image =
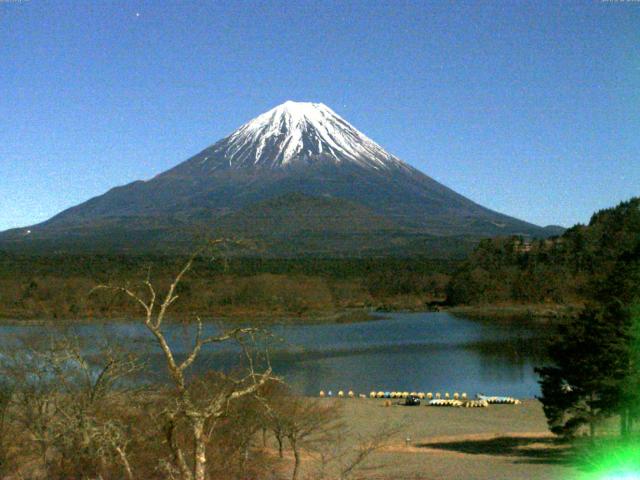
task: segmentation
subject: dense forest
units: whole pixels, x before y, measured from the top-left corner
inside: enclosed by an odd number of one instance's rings
[[[452,304],[488,304],[518,302],[523,303],[545,303],[580,304],[594,295],[594,291],[606,279],[610,280],[613,271],[617,264],[625,259],[637,258],[640,254],[640,198],[634,198],[615,207],[599,211],[593,215],[588,225],[577,225],[567,230],[563,235],[549,239],[527,242],[519,237],[489,239],[482,241],[469,258],[463,262],[453,276],[447,287],[448,302]]]
[[[176,314],[196,314],[204,316],[233,316],[246,315],[307,316],[332,314],[349,308],[408,309],[424,309],[428,303],[444,299],[446,285],[459,260],[433,260],[425,258],[327,259],[266,259],[200,255],[189,274],[180,285],[181,300],[174,310]],[[121,317],[138,313],[136,309],[124,296],[91,291],[98,284],[139,286],[148,277],[156,284],[166,288],[188,258],[177,256],[84,255],[36,256],[0,253],[0,316],[12,319],[33,318],[94,318]]]

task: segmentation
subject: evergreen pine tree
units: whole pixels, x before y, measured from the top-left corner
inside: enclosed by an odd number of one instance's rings
[[[636,236],[623,242],[626,246],[604,279],[596,276],[591,284],[593,303],[575,320],[561,327],[560,334],[549,347],[550,366],[538,368],[542,393],[541,400],[551,430],[558,435],[573,436],[583,424],[589,424],[592,436],[599,419],[616,414],[620,416],[620,431],[623,436],[630,432],[633,420],[640,417],[640,241]]]
[[[550,345],[549,354],[552,365],[535,369],[541,378],[540,382],[542,392],[541,399],[551,432],[560,435],[570,437],[576,434],[582,426],[588,425],[591,437],[595,435],[597,425],[600,420],[619,412],[623,399],[621,385],[627,375],[628,357],[628,348],[627,327],[616,309],[594,305],[589,307],[576,319],[561,327],[560,335]]]

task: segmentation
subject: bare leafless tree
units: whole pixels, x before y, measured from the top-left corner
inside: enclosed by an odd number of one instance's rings
[[[13,388],[12,404],[16,407],[11,412],[13,422],[26,433],[30,441],[34,443],[43,467],[47,468],[49,461],[49,453],[53,443],[55,434],[55,418],[58,404],[60,400],[59,390],[52,367],[48,363],[44,362],[31,342],[21,343],[4,349],[1,367],[2,376]]]
[[[285,385],[274,387],[266,399],[265,408],[265,414],[266,424],[278,443],[279,457],[283,458],[284,439],[288,441],[294,457],[294,464],[292,474],[292,480],[298,480],[302,463],[302,449],[308,450],[313,449],[315,445],[321,443],[336,430],[342,428],[339,404],[335,402],[322,402],[293,394]]]
[[[355,448],[352,449],[352,454],[347,456],[346,461],[343,462],[340,469],[340,480],[348,480],[354,476],[365,467],[365,464],[374,453],[384,447],[392,436],[399,432],[401,428],[397,426],[389,425],[384,425],[369,436],[357,436]],[[381,465],[377,465],[372,468],[379,469]]]
[[[177,289],[183,278],[192,267],[195,260],[202,251],[198,251],[186,263],[176,276],[163,297],[158,295],[148,276],[143,283],[146,294],[140,293],[126,286],[101,285],[95,288],[105,288],[125,294],[139,304],[144,313],[144,324],[162,350],[167,369],[176,393],[175,403],[166,409],[164,430],[167,442],[172,452],[172,458],[182,480],[204,480],[207,476],[207,440],[206,427],[223,415],[231,402],[245,396],[255,394],[259,388],[272,378],[272,369],[268,363],[261,372],[256,371],[252,349],[258,330],[254,328],[234,328],[216,335],[203,336],[203,324],[200,318],[196,318],[195,337],[190,349],[182,360],[178,360],[168,341],[164,328],[168,311],[178,298]],[[224,375],[224,387],[208,392],[206,398],[195,398],[190,387],[188,372],[206,345],[221,344],[225,342],[234,342],[241,347],[247,362],[246,374],[239,377]],[[176,435],[176,430],[181,420],[185,420],[189,428],[193,451],[191,467],[188,463],[184,448]],[[213,243],[220,246],[226,243],[222,239]]]
[[[116,423],[108,417],[116,410],[112,406],[123,401],[124,397],[131,402],[132,389],[118,382],[137,372],[143,367],[132,353],[105,343],[97,348],[95,344],[90,355],[78,337],[66,336],[60,333],[49,338],[24,338],[11,348],[5,350],[0,367],[0,372],[6,383],[11,385],[12,391],[9,420],[29,434],[27,441],[35,443],[40,459],[40,465],[48,478],[71,476],[75,478],[94,477],[108,465],[113,464],[112,459],[120,460],[125,471],[131,466],[123,461],[124,447],[128,442],[123,428],[116,436]],[[25,447],[25,453],[34,449]]]
[[[0,478],[4,476],[5,471],[8,469],[9,451],[9,425],[10,425],[8,412],[13,396],[14,386],[5,381],[0,381]]]
[[[402,424],[385,423],[371,433],[363,434],[346,427],[342,422],[337,428],[329,432],[313,451],[318,462],[318,470],[314,477],[319,479],[330,478],[337,478],[341,480],[348,480],[354,478],[367,478],[367,471],[380,469],[382,465],[372,465],[370,460],[373,455],[388,444],[389,440],[404,428]]]
[[[116,409],[115,405],[132,401],[133,394],[138,388],[132,387],[130,382],[120,383],[125,379],[131,378],[142,370],[143,365],[133,353],[105,342],[98,351],[91,354],[77,336],[56,341],[52,349],[45,353],[45,361],[52,366],[61,396],[56,412],[56,449],[72,473],[82,472],[92,477],[115,461],[121,464],[127,476],[131,469],[126,453],[126,447],[129,442],[124,426],[109,416],[109,412],[113,413]]]

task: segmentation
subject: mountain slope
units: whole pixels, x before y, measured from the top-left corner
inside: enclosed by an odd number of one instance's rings
[[[313,203],[316,218],[336,216],[336,206],[350,205],[354,212],[363,212],[361,224],[372,223],[371,231],[428,236],[463,236],[480,237],[514,234],[543,237],[548,235],[542,228],[487,209],[458,194],[390,154],[324,105],[320,104],[287,102],[249,121],[230,135],[182,163],[148,181],[140,181],[116,188],[59,214],[44,223],[26,229],[19,229],[0,234],[0,246],[46,245],[64,249],[75,238],[74,248],[91,248],[97,241],[108,250],[110,237],[115,250],[123,249],[120,236],[139,238],[130,248],[163,249],[177,244],[188,246],[192,232],[215,234],[246,229],[246,212],[254,208],[264,209],[269,199],[285,196],[293,212],[297,200],[308,202],[311,197],[340,200],[348,203]],[[283,215],[278,216],[263,215],[263,222],[271,218],[271,228],[282,238],[298,234],[301,217]],[[339,237],[358,233],[347,229]],[[378,230],[379,218],[388,228]],[[325,227],[327,242],[332,230]],[[325,216],[318,213],[318,208],[326,210]]]

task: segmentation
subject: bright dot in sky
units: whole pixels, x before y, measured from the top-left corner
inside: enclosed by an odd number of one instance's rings
[[[136,17],[139,17],[140,15],[140,13],[138,12],[136,12]]]

